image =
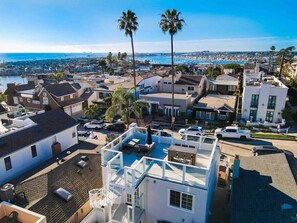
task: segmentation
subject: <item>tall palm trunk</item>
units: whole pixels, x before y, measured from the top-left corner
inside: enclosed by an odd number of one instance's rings
[[[134,84],[135,90],[134,88],[135,100],[137,99],[136,96],[137,96],[136,91],[136,80],[135,65],[135,57],[134,48],[133,37],[131,34],[130,38],[131,37],[132,54],[133,64],[133,70]]]
[[[173,50],[173,36],[171,33],[171,66],[172,82],[172,107],[171,116],[172,114],[171,127],[173,131],[174,129],[175,120],[174,107],[174,78],[175,74],[174,67]]]

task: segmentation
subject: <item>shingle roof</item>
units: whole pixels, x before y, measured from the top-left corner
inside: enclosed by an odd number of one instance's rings
[[[64,83],[60,84],[52,84],[45,86],[45,89],[51,94],[57,97],[60,97],[66,95],[72,94],[76,92],[74,88],[68,83]]]
[[[51,171],[49,172],[34,178],[23,182],[15,186],[16,193],[24,192],[29,203],[28,209],[30,210],[46,216],[47,223],[61,223],[65,222],[88,201],[89,197],[88,192],[92,189],[102,187],[102,173],[100,164],[101,162],[101,157],[99,154],[82,154],[80,153]],[[55,195],[52,192],[60,186],[70,192],[74,197],[66,203]],[[82,155],[89,157],[87,168],[81,169],[75,165],[77,163]],[[77,173],[78,169],[81,172]]]
[[[32,89],[36,88],[35,87],[34,82],[29,82],[28,84],[16,85],[15,86],[15,90],[18,91],[24,91]]]
[[[40,140],[77,125],[75,120],[60,109],[56,109],[56,110],[43,113],[35,116],[29,117],[31,120],[37,124],[31,127],[23,129],[4,135],[0,137],[0,142],[3,144],[0,144],[0,157],[7,155],[13,152],[30,145],[35,143]]]
[[[200,82],[203,76],[199,75],[194,75],[182,74],[179,80],[175,82],[175,84],[186,85],[199,85]]]
[[[84,99],[80,97],[76,97],[78,98],[75,98],[59,102],[57,102],[61,107],[65,107],[71,105],[85,101],[84,100]]]
[[[273,154],[254,157],[240,157],[240,166],[239,178],[233,181],[231,208],[232,212],[231,219],[231,223],[287,223],[292,222],[291,217],[295,216],[297,212],[297,191],[296,182],[293,176],[285,154]],[[288,209],[282,209],[282,206],[291,207]],[[296,162],[293,168],[297,168]]]

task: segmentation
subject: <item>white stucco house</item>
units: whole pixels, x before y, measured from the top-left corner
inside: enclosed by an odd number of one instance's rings
[[[185,139],[177,139],[173,137],[163,136],[162,130],[153,130],[152,143],[150,147],[146,144],[147,133],[145,128],[137,127],[133,127],[101,149],[101,162],[103,178],[103,188],[99,189],[94,189],[89,192],[90,200],[90,204],[93,209],[87,217],[81,223],[94,222],[106,222],[110,223],[127,222],[139,223],[166,222],[206,223],[209,215],[213,196],[216,185],[217,179],[220,152],[217,139],[203,136],[187,135]],[[127,149],[127,145],[132,145],[136,143],[132,150]],[[145,154],[141,154],[142,149],[145,149]]]
[[[0,185],[5,183],[43,162],[78,143],[77,130],[77,125],[76,121],[60,109],[30,116],[23,116],[16,119],[6,133],[0,135]]]
[[[263,122],[274,123],[283,123],[282,111],[285,107],[288,89],[280,80],[273,76],[265,76],[263,72],[259,72],[254,74],[250,73],[245,73],[243,80],[242,108],[242,113],[241,118],[247,121],[265,123]]]

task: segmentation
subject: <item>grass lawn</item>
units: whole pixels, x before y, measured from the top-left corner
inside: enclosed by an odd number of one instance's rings
[[[291,140],[295,140],[295,137],[293,136],[287,135],[277,134],[273,134],[257,133],[253,133],[252,136],[254,138],[259,138],[274,139],[282,139]]]

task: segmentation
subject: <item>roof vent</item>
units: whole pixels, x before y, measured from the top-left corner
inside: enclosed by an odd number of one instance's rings
[[[81,160],[77,162],[76,165],[83,169],[84,168],[89,164],[83,160]]]
[[[67,202],[73,197],[72,194],[63,188],[59,187],[61,188],[58,188],[58,189],[54,191],[55,196],[56,195],[64,201]]]

